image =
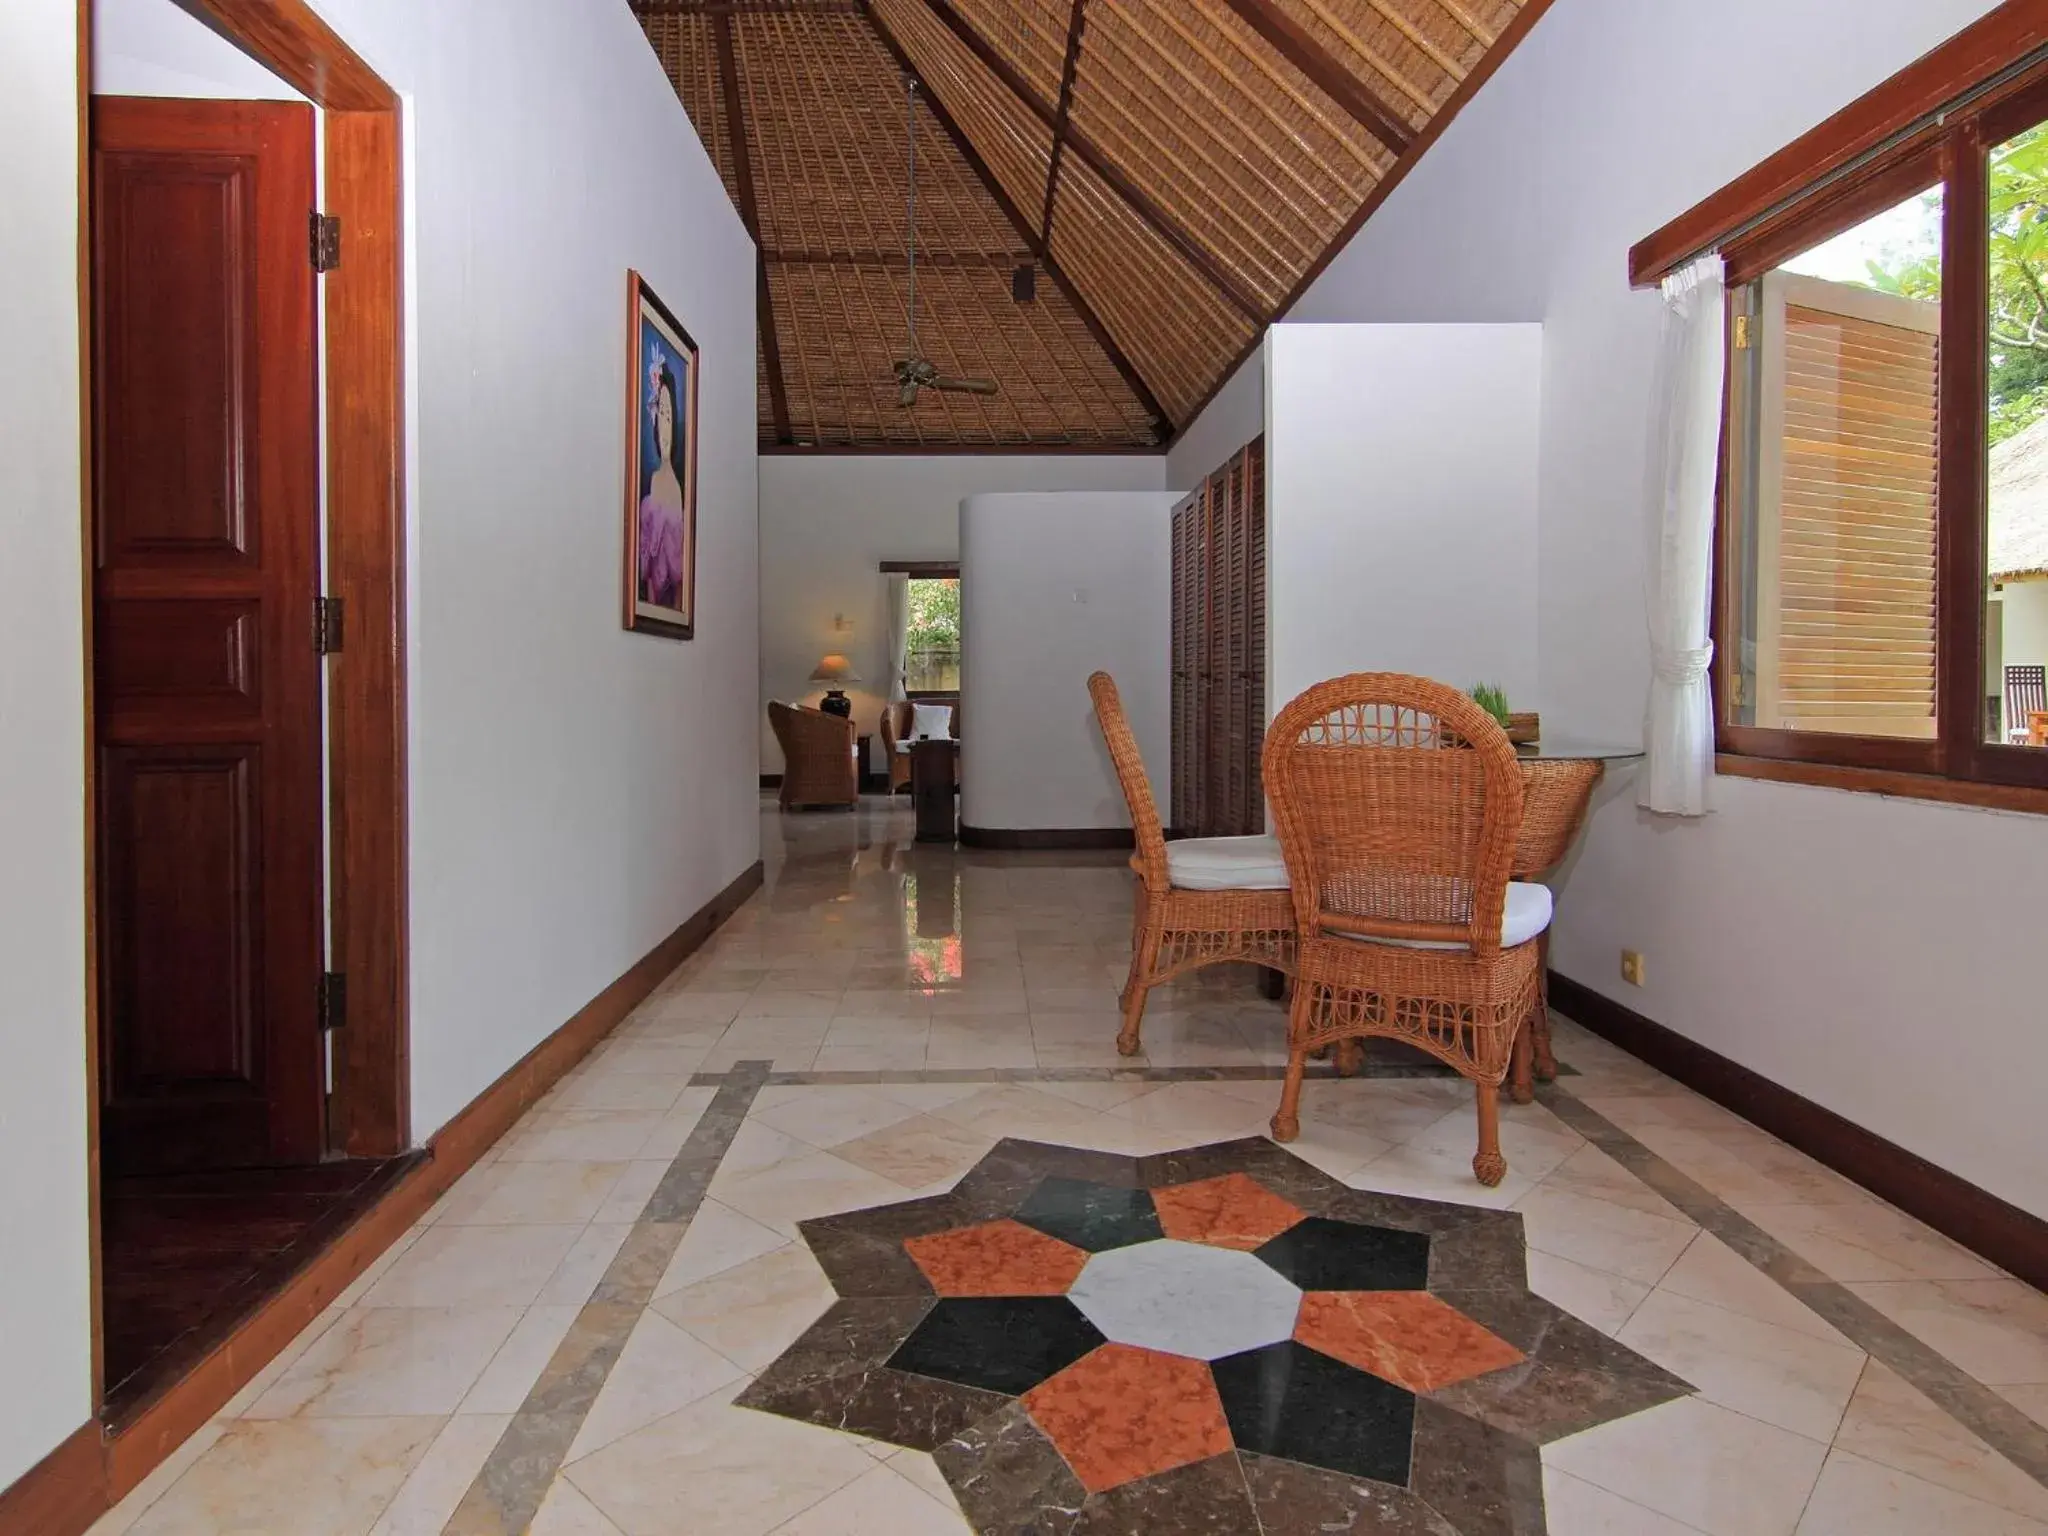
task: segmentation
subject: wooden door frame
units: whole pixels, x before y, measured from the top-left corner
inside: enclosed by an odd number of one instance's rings
[[[219,31],[322,109],[323,210],[341,220],[342,259],[323,279],[326,497],[325,590],[344,604],[344,644],[327,663],[330,964],[347,976],[347,1022],[336,1038],[327,1141],[332,1152],[364,1157],[394,1155],[410,1147],[408,988],[402,153],[398,94],[302,0],[190,0]],[[105,1392],[99,1334],[98,1083],[97,890],[92,873],[95,784],[91,688],[91,604],[85,604],[86,700],[87,991],[86,1050],[93,1109],[88,1118],[96,1408]],[[90,205],[89,72],[92,0],[80,0],[80,288],[82,401],[90,407]],[[91,450],[88,413],[81,419],[88,596],[91,582]]]

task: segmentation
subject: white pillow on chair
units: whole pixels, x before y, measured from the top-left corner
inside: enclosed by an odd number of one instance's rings
[[[1194,890],[1287,890],[1290,883],[1279,842],[1270,835],[1180,839],[1166,843],[1169,880],[1172,887]]]
[[[950,733],[952,711],[951,706],[913,702],[913,715],[909,735],[910,740],[933,739],[947,739]]]

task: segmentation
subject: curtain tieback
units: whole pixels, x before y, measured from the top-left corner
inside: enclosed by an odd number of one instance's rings
[[[1689,687],[1706,680],[1714,651],[1711,643],[1702,647],[1670,649],[1653,646],[1653,674],[1658,683],[1675,687]]]

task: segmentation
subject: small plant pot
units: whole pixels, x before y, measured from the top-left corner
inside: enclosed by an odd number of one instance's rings
[[[1506,726],[1506,733],[1511,743],[1525,745],[1537,743],[1540,738],[1540,715],[1536,712],[1510,712]]]

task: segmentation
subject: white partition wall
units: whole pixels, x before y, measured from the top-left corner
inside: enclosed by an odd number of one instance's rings
[[[1538,439],[1542,329],[1534,324],[1281,324],[1267,333],[1265,360],[1269,605],[1268,716],[1314,682],[1351,671],[1401,671],[1430,676],[1463,689],[1482,681],[1500,683],[1516,708],[1536,708]]]
[[[1166,798],[1170,693],[1170,518],[1177,496],[1162,492],[971,495],[961,503],[963,680],[961,825],[1008,832],[1128,827],[1127,809],[1093,717],[1085,679],[1099,667],[1115,676],[1159,799]]]

